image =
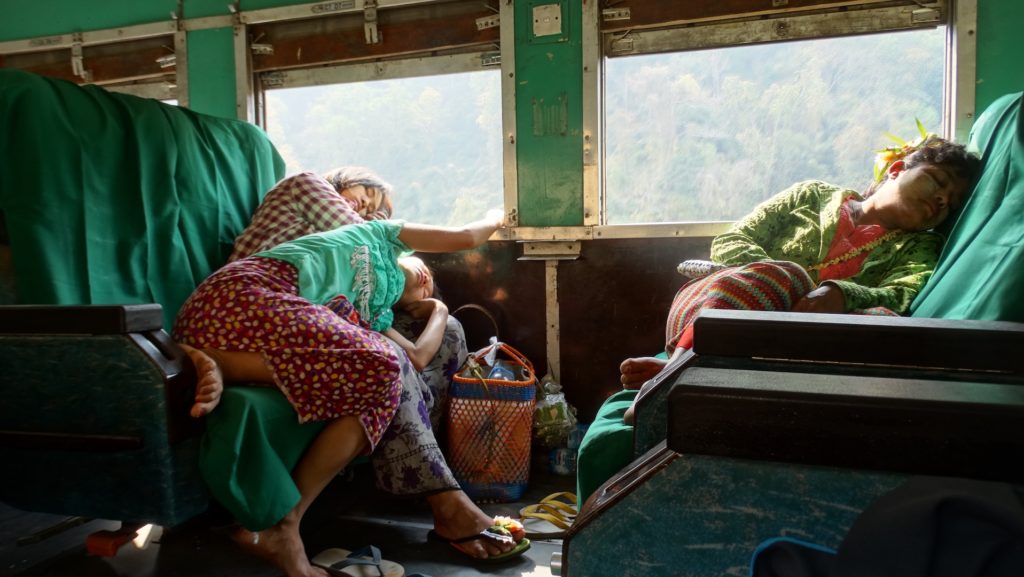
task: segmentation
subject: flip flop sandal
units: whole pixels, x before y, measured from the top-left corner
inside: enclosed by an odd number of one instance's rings
[[[405,571],[403,566],[397,563],[382,559],[380,550],[372,545],[353,551],[337,548],[327,549],[315,556],[311,561],[313,565],[324,569],[333,577],[405,577]]]
[[[536,539],[554,539],[563,538],[573,522],[578,512],[576,495],[568,491],[554,493],[543,498],[539,503],[525,507],[520,510],[520,518],[529,537]]]
[[[523,536],[523,529],[519,522],[505,517],[495,517],[496,524],[477,534],[455,539],[446,538],[432,529],[428,534],[428,538],[448,543],[454,549],[472,560],[482,563],[499,563],[519,557],[531,547],[531,540]],[[489,540],[500,543],[516,542],[510,528],[520,534],[520,538],[513,549],[499,555],[486,558],[480,558],[471,554],[463,548],[460,544],[482,539]]]
[[[551,503],[541,503],[525,507],[520,511],[521,521],[526,531],[526,536],[535,539],[563,539],[567,531],[571,526],[575,516],[569,516],[560,508]]]
[[[546,504],[561,510],[564,516],[570,518],[574,518],[578,512],[577,504],[578,500],[575,494],[567,491],[550,494],[544,498],[537,504]]]

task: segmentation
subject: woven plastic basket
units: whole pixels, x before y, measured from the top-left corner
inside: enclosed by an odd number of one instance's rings
[[[453,473],[468,496],[479,502],[506,502],[518,500],[526,490],[529,477],[532,422],[535,404],[536,380],[532,364],[518,351],[503,343],[497,342],[473,354],[454,377],[450,393],[447,425],[448,461]],[[493,367],[487,358],[492,358],[503,367],[512,369],[513,380],[486,378]]]

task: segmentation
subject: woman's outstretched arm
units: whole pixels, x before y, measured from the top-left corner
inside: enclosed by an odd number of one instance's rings
[[[406,223],[399,234],[399,239],[414,251],[429,252],[449,252],[470,249],[482,244],[499,228],[503,225],[503,215],[498,211],[492,211],[484,218],[459,227],[449,227]]]

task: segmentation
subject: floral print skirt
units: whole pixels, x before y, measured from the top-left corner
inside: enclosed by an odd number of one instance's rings
[[[284,261],[259,257],[251,257],[230,263],[212,275],[198,287],[179,311],[173,332],[175,341],[199,348],[262,353],[276,385],[285,395],[296,411],[300,422],[333,420],[350,414],[359,418],[372,448],[376,446],[395,413],[402,390],[398,355],[387,338],[367,327],[344,296],[338,296],[325,306],[314,304],[298,296],[297,269]]]
[[[468,356],[465,336],[462,326],[454,316],[449,316],[442,343],[433,360],[422,371],[417,372],[405,355],[401,354],[401,371],[402,391],[400,405],[390,426],[385,433],[371,459],[378,488],[388,493],[404,497],[417,497],[460,488],[447,463],[438,440],[447,404],[447,397],[452,377]],[[415,339],[423,327],[404,313],[396,312],[394,328],[409,339]]]

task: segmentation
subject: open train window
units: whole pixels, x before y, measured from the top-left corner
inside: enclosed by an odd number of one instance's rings
[[[287,172],[310,171],[321,173],[341,165],[369,166],[395,187],[395,216],[411,221],[442,225],[467,222],[503,205],[502,104],[497,7],[478,0],[416,1],[364,9],[361,3],[332,2],[272,9],[249,17],[256,119],[266,129],[287,163]]]
[[[873,151],[894,142],[884,137],[887,131],[910,139],[917,134],[915,118],[933,132],[949,134],[950,46],[945,3],[857,7],[836,11],[792,12],[732,18],[727,14],[660,15],[664,19],[678,18],[675,24],[639,30],[616,28],[615,21],[603,21],[605,177],[604,213],[607,224],[730,221],[744,216],[758,203],[799,180],[820,179],[864,189],[872,177]],[[634,10],[633,26],[645,13]]]
[[[480,217],[489,209],[503,207],[500,71],[496,68],[479,69],[480,56],[474,57],[478,70],[449,73],[451,64],[458,61],[473,62],[473,56],[424,58],[405,63],[418,74],[436,72],[425,76],[402,76],[402,70],[396,71],[396,77],[366,82],[366,74],[378,75],[385,66],[380,63],[347,65],[303,73],[265,77],[266,81],[281,83],[280,87],[264,91],[266,129],[287,163],[287,172],[310,171],[321,173],[340,165],[360,165],[372,168],[395,187],[396,216],[415,222],[441,225],[463,223]]]

